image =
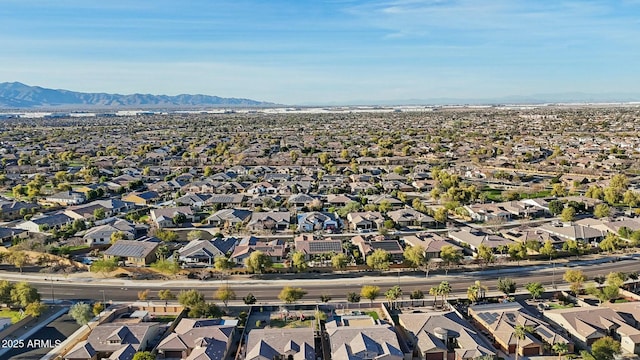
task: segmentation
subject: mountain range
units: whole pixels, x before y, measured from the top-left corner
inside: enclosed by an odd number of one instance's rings
[[[52,89],[35,86],[31,86],[18,82],[2,82],[0,86],[0,108],[11,109],[64,108],[190,108],[213,107],[266,107],[276,105],[272,103],[240,98],[225,98],[216,96],[183,94],[174,96],[145,94],[132,94],[126,95],[103,93],[89,93],[77,92],[61,89]]]

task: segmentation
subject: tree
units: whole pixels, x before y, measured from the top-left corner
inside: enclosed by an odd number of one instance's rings
[[[293,266],[297,269],[298,273],[306,270],[308,266],[305,255],[303,252],[299,251],[295,251],[292,255],[292,262]]]
[[[8,281],[6,280],[0,280],[0,303],[7,304],[11,303],[11,293],[13,289],[14,285]]]
[[[104,277],[106,274],[111,272],[115,270],[118,266],[118,261],[116,257],[111,259],[100,259],[93,262],[90,267],[90,272],[95,272],[102,273]]]
[[[483,244],[481,244],[478,248],[477,254],[478,258],[482,260],[484,262],[484,266],[487,266],[494,261],[495,261],[495,256],[492,249],[489,247]]]
[[[93,216],[96,220],[100,220],[105,219],[106,216],[105,209],[101,208],[98,208],[93,211]]]
[[[532,332],[532,331],[531,327],[518,324],[519,325],[516,325],[514,329],[514,333],[513,333],[516,338],[516,343],[515,360],[518,360],[518,356],[521,351],[519,346],[520,340],[524,340],[527,336],[528,333]]]
[[[32,287],[29,283],[25,282],[20,282],[15,284],[10,291],[11,302],[22,307],[26,307],[29,303],[40,301],[40,296],[36,288]]]
[[[621,344],[610,336],[606,336],[595,341],[591,346],[591,352],[583,351],[580,353],[585,360],[614,360],[616,354],[621,354]]]
[[[179,293],[177,298],[179,303],[183,306],[191,308],[205,303],[204,295],[198,291],[194,289],[190,290],[183,290]]]
[[[447,220],[448,216],[448,212],[446,208],[440,207],[442,208],[439,208],[435,211],[433,216],[435,221],[439,224],[440,223],[445,224]]]
[[[177,240],[178,240],[178,236],[176,232],[168,230],[161,229],[157,229],[155,232],[154,236],[161,240],[165,242],[173,242]]]
[[[144,301],[148,300],[148,296],[150,291],[149,289],[144,289],[146,290],[142,290],[138,291],[137,296],[138,296],[138,300]]]
[[[419,268],[425,264],[425,248],[419,245],[417,246],[407,246],[404,251],[403,254],[406,263],[411,267],[415,269]]]
[[[178,213],[174,215],[172,219],[173,224],[179,226],[185,222],[186,222],[187,218],[185,214],[181,213]]]
[[[343,253],[340,253],[333,255],[331,259],[332,265],[335,269],[339,269],[340,270],[345,269],[347,265],[349,260],[347,256]]]
[[[485,297],[486,292],[488,291],[488,287],[481,284],[480,280],[476,280],[473,285],[470,286],[467,290],[467,296],[470,301],[474,303],[484,299]]]
[[[582,285],[587,279],[587,278],[582,271],[583,270],[568,269],[563,276],[563,278],[566,282],[570,283],[570,288],[572,292],[576,295],[581,291]]]
[[[170,250],[168,246],[166,244],[162,244],[158,246],[155,253],[157,258],[163,260],[170,254]]]
[[[555,183],[557,184],[553,184],[552,188],[551,193],[552,196],[563,197],[567,195],[567,190],[564,185],[560,183]]]
[[[452,264],[458,264],[462,260],[463,256],[461,252],[457,249],[450,245],[442,246],[440,253],[440,257],[446,265],[445,270],[445,274],[448,274],[449,269]]]
[[[576,210],[572,207],[567,207],[563,209],[561,214],[560,217],[563,222],[571,222],[575,220]]]
[[[20,273],[22,273],[23,266],[28,262],[28,258],[27,254],[23,251],[11,251],[9,255],[8,260],[16,267],[20,270]]]
[[[248,305],[255,304],[256,300],[257,301],[256,297],[251,293],[249,293],[243,298],[243,302]]]
[[[361,297],[360,294],[359,294],[355,292],[351,292],[347,294],[347,298],[348,302],[352,303],[356,303],[360,302]]]
[[[558,360],[560,360],[562,359],[562,355],[567,354],[569,349],[568,344],[563,342],[558,342],[560,343],[554,343],[552,347],[552,350],[556,353],[558,354]]]
[[[329,302],[332,298],[331,296],[326,294],[322,294],[321,296],[320,294],[320,298],[321,302],[325,303]]]
[[[434,286],[429,289],[429,295],[435,296],[434,297],[434,307],[436,307],[437,302],[437,298],[440,293],[440,290],[438,286]]]
[[[424,297],[424,293],[420,290],[414,290],[410,295],[410,299],[416,299],[414,300],[423,299]]]
[[[602,203],[595,206],[594,211],[594,215],[596,218],[600,218],[609,217],[611,212],[610,207],[606,203]]]
[[[110,236],[110,243],[113,244],[117,242],[119,240],[121,240],[125,238],[125,234],[124,233],[120,231],[115,231],[117,232],[113,232]]]
[[[516,284],[514,280],[510,278],[498,278],[498,282],[497,284],[498,290],[502,292],[507,296],[508,296],[516,291]]]
[[[96,302],[93,304],[92,311],[95,316],[97,316],[105,309],[105,305],[101,302]]]
[[[402,289],[397,285],[396,285],[386,291],[385,294],[386,299],[390,302],[396,301],[397,299],[402,297]]]
[[[301,298],[308,293],[301,288],[294,288],[289,286],[285,286],[281,291],[278,296],[280,300],[288,304],[293,303],[301,299]]]
[[[219,288],[218,289],[214,295],[215,298],[223,302],[223,303],[226,309],[228,306],[228,302],[236,299],[236,295],[234,291],[227,285],[224,286]]]
[[[527,290],[531,295],[534,301],[540,296],[544,293],[545,289],[541,283],[537,282],[530,282],[525,285],[525,287]]]
[[[151,268],[161,273],[168,275],[176,275],[181,270],[180,266],[178,262],[174,260],[161,259],[151,264]]]
[[[614,233],[610,232],[609,232],[605,238],[605,239],[601,241],[598,245],[601,250],[605,251],[612,252],[616,250],[620,247],[620,239],[618,235]]]
[[[450,283],[447,281],[441,281],[441,282],[438,286],[438,292],[441,297],[442,295],[442,302],[443,306],[448,303],[446,301],[448,297],[452,290]]]
[[[191,241],[195,240],[202,239],[204,234],[203,231],[199,230],[192,230],[188,232],[187,236],[187,240]]]
[[[563,210],[564,208],[564,204],[559,200],[554,200],[549,202],[549,212],[550,210],[551,214],[556,215],[560,214]]]
[[[370,300],[371,303],[378,297],[380,293],[380,289],[378,286],[368,285],[364,285],[361,289],[360,295],[364,298]]]
[[[376,270],[384,271],[389,269],[390,265],[390,255],[386,250],[382,249],[377,249],[372,253],[366,257],[366,262],[368,266]]]
[[[156,357],[152,352],[146,351],[142,351],[144,352],[139,352],[135,353],[132,359],[133,360],[154,360],[157,358]]]
[[[271,266],[272,264],[271,258],[266,254],[259,250],[255,250],[257,251],[253,251],[249,257],[245,259],[245,265],[251,272],[256,273],[262,273],[266,268]]]
[[[42,302],[38,301],[34,301],[34,302],[29,303],[26,307],[24,311],[25,314],[36,318],[40,316],[44,311],[46,307]]]
[[[215,258],[214,263],[214,268],[219,271],[223,271],[227,270],[232,269],[235,264],[234,263],[234,262],[227,257],[225,256],[219,256]]]
[[[166,300],[164,301],[170,300],[174,300],[176,299],[176,295],[170,290],[169,289],[165,289],[163,290],[159,290],[158,292],[158,296],[160,300]]]
[[[87,303],[80,302],[71,306],[68,312],[69,316],[70,316],[80,325],[86,325],[93,317],[92,309]]]
[[[554,255],[556,254],[556,250],[552,243],[550,239],[547,239],[539,250],[540,254],[547,256],[549,256],[549,260],[551,260]]]

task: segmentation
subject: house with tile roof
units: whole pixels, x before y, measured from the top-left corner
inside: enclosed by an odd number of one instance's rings
[[[423,360],[447,360],[451,354],[457,360],[470,360],[485,356],[497,356],[497,351],[474,327],[455,311],[446,312],[436,312],[401,314],[398,316],[400,324],[404,330],[414,350],[414,355]]]
[[[370,325],[368,326],[350,326],[330,327],[325,330],[329,340],[331,355],[332,359],[364,360],[369,359],[404,360],[404,354],[399,343],[397,335],[393,327],[389,325]]]
[[[477,325],[491,334],[496,344],[498,344],[502,350],[510,354],[517,351],[519,355],[524,356],[543,355],[545,343],[550,346],[556,343],[566,343],[569,347],[569,352],[573,352],[573,344],[570,339],[552,327],[546,322],[534,316],[530,313],[520,304],[516,302],[509,303],[485,304],[469,306],[469,314]],[[514,334],[515,328],[519,325],[531,329],[531,333],[527,333],[524,339],[517,339]]]
[[[219,319],[199,319],[183,318],[176,326],[172,333],[164,338],[157,347],[158,354],[157,359],[205,360],[214,360],[223,359],[227,357],[233,341],[234,332],[236,328],[235,324],[227,324],[223,321]]]
[[[233,252],[239,240],[235,238],[216,238],[212,240],[201,240],[199,239],[190,241],[184,246],[178,250],[179,261],[189,264],[199,264],[209,266],[213,265],[216,257],[225,256],[229,253]]]
[[[246,347],[246,354],[244,358],[247,360],[266,360],[281,359],[304,360],[315,360],[316,356],[314,332],[312,328],[275,328],[271,329],[254,329],[249,332]]]
[[[160,244],[160,241],[154,238],[145,238],[147,239],[133,240],[118,240],[104,252],[105,259],[117,259],[128,264],[136,266],[148,266],[156,260],[156,256],[155,252]]]
[[[79,343],[65,355],[65,359],[72,360],[91,360],[96,359],[123,360],[131,360],[137,351],[142,351],[151,350],[153,340],[161,334],[164,328],[160,323],[152,322],[134,323],[125,324],[117,323],[107,323],[96,326],[91,332],[86,340]]]

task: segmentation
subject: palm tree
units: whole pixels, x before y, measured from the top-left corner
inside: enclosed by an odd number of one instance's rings
[[[488,289],[486,286],[482,285],[480,281],[476,280],[474,284],[470,286],[467,290],[467,295],[468,299],[474,303],[475,303],[485,298],[485,294]]]
[[[434,296],[434,308],[436,307],[437,301],[437,296],[440,295],[440,290],[438,286],[434,286],[429,289],[429,294]]]
[[[568,344],[566,343],[560,342],[562,343],[557,343],[553,344],[552,349],[553,351],[557,353],[559,357],[558,360],[561,360],[563,355],[567,353],[568,353]]]
[[[513,333],[516,338],[515,360],[518,360],[519,351],[520,347],[520,340],[524,340],[526,338],[527,334],[531,332],[532,331],[531,327],[529,327],[518,324],[514,329],[514,333]]]
[[[438,291],[439,293],[442,297],[443,309],[445,306],[446,300],[448,296],[451,292],[452,290],[451,286],[448,281],[442,281],[438,286]]]

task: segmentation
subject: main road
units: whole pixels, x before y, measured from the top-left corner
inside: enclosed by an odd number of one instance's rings
[[[329,295],[335,300],[344,299],[349,292],[359,292],[362,285],[375,285],[380,287],[382,293],[389,288],[399,284],[406,296],[415,290],[422,290],[426,297],[430,287],[437,285],[442,281],[448,281],[452,287],[452,295],[466,295],[467,288],[478,280],[488,287],[490,292],[497,292],[497,279],[505,276],[516,281],[520,290],[525,284],[531,282],[541,282],[549,291],[555,286],[567,286],[562,279],[564,272],[569,268],[582,270],[588,278],[615,272],[640,272],[640,257],[608,257],[595,260],[587,260],[564,263],[570,267],[546,264],[540,264],[532,266],[511,267],[470,272],[451,271],[448,275],[440,274],[425,277],[423,272],[402,274],[390,272],[383,276],[367,276],[343,278],[339,274],[327,279],[227,280],[212,280],[202,281],[190,280],[180,281],[176,280],[163,282],[139,280],[97,279],[32,279],[27,280],[38,289],[43,298],[65,299],[72,300],[82,299],[101,301],[133,301],[138,299],[138,292],[149,289],[149,299],[158,299],[157,290],[169,289],[175,293],[190,289],[196,289],[204,293],[206,299],[212,299],[215,291],[221,286],[227,285],[234,290],[239,300],[250,292],[261,302],[277,300],[278,293],[285,286],[302,287],[307,293],[303,299],[318,300],[321,295]],[[13,282],[20,279],[12,277]],[[0,276],[6,278],[6,273]]]

